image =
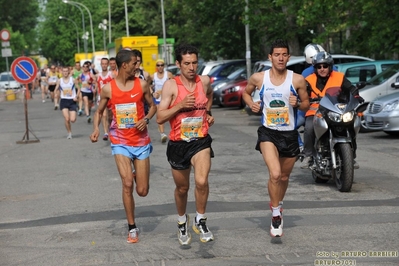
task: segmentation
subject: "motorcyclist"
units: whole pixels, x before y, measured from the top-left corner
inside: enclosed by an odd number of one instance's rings
[[[318,53],[313,57],[312,62],[314,69],[314,73],[306,77],[308,84],[309,99],[319,98],[320,99],[327,94],[338,97],[341,101],[346,102],[349,98],[349,94],[351,94],[361,102],[365,101],[359,95],[358,89],[346,78],[342,72],[333,71],[333,60],[330,54],[324,51]],[[311,162],[315,141],[315,134],[313,128],[313,118],[319,106],[319,103],[311,103],[309,110],[308,110],[305,115],[304,148],[303,153],[305,157],[300,168],[304,169],[308,168]],[[353,144],[354,158],[356,158],[356,141],[354,137]],[[359,166],[354,160],[354,168],[358,170]]]

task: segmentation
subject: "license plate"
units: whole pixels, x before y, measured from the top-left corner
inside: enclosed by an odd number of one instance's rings
[[[371,123],[372,121],[373,123],[373,118],[370,116],[366,116],[366,121]]]

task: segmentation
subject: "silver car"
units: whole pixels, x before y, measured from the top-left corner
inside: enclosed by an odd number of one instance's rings
[[[370,102],[366,110],[363,114],[366,127],[371,130],[382,130],[386,133],[390,135],[399,135],[399,91],[391,94],[377,97],[377,98]],[[399,89],[399,81],[391,85],[398,87]]]

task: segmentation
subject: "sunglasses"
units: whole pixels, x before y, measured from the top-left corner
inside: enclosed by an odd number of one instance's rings
[[[165,65],[163,64],[158,64],[155,66],[159,67],[163,67]]]
[[[326,69],[330,66],[326,64],[320,64],[316,66],[318,70],[319,69],[323,69],[322,68]]]

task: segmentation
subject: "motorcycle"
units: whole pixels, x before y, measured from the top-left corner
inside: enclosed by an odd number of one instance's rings
[[[316,183],[325,183],[331,179],[335,180],[336,185],[339,191],[348,193],[351,189],[354,177],[354,140],[360,129],[361,125],[361,121],[357,114],[356,109],[360,102],[350,94],[348,103],[341,103],[338,99],[339,97],[326,94],[323,98],[319,99],[311,100],[311,102],[319,102],[319,108],[313,119],[314,130],[316,138],[315,147],[313,154],[313,163],[308,167],[312,170],[312,175]]]

